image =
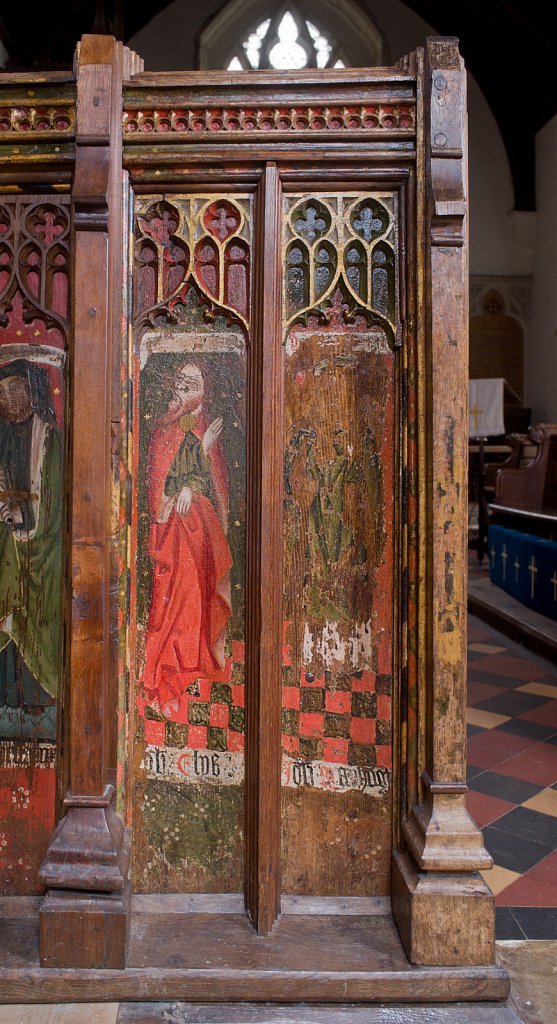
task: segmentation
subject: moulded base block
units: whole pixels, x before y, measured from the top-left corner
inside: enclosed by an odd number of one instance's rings
[[[417,965],[473,966],[494,964],[495,960],[495,912],[493,895],[479,873],[459,874],[420,872],[415,866],[409,855],[394,851],[393,856],[392,883],[392,909],[402,942],[410,962]]]
[[[86,968],[120,970],[125,969],[130,915],[130,888],[129,883],[123,894],[103,894],[56,890],[49,891],[44,899],[39,912],[40,938],[40,968]]]

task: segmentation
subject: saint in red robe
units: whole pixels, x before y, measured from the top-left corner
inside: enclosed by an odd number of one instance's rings
[[[181,414],[164,415],[152,432],[148,451],[147,484],[151,520],[149,550],[154,568],[152,594],[145,644],[145,666],[142,679],[147,698],[167,717],[171,717],[187,687],[196,679],[209,677],[223,668],[225,631],[230,615],[230,571],[232,560],[226,535],[228,511],[228,474],[222,446],[217,439],[206,453],[202,441],[209,422],[202,410],[184,415],[182,405]],[[182,486],[190,487],[193,495],[188,511],[180,515],[176,506]]]

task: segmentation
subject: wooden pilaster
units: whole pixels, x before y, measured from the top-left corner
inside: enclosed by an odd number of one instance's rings
[[[466,810],[466,618],[467,596],[467,404],[468,358],[466,94],[465,74],[456,39],[428,39],[425,57],[426,291],[427,428],[425,432],[428,468],[427,481],[422,481],[421,494],[427,498],[427,549],[426,633],[419,642],[427,645],[427,695],[426,762],[422,777],[424,797],[402,825],[407,851],[393,855],[393,912],[410,961],[423,964],[492,964],[494,956],[494,900],[479,871],[492,865],[480,833]]]
[[[73,240],[71,381],[69,571],[70,575],[69,646],[67,659],[69,788],[64,801],[65,813],[54,834],[39,877],[48,890],[40,911],[40,963],[47,967],[124,968],[129,912],[129,843],[127,833],[114,808],[116,710],[112,694],[111,666],[116,622],[112,581],[113,554],[110,521],[113,345],[119,344],[121,248],[116,241],[121,237],[121,103],[123,71],[133,69],[133,56],[111,37],[84,36],[77,53],[77,129],[75,171],[72,189]]]
[[[247,558],[248,589],[246,615],[247,754],[246,759],[246,903],[249,916],[258,932],[265,934],[270,931],[280,911],[280,852],[281,748],[280,744],[282,619],[282,455],[283,377],[280,305],[280,181],[276,163],[268,163],[265,168],[257,197],[257,235],[259,254],[255,291],[258,296],[257,315],[249,358],[248,507],[247,535],[250,539]]]

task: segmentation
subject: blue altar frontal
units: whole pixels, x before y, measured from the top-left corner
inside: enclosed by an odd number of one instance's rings
[[[524,604],[549,617],[557,620],[557,542],[545,539],[501,526],[490,526],[489,531],[489,543],[490,577],[492,582],[505,590]]]

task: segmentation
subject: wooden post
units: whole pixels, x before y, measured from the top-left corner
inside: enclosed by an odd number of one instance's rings
[[[466,618],[467,596],[467,430],[468,316],[466,106],[465,74],[456,39],[429,39],[427,44],[424,77],[425,107],[426,231],[426,354],[428,389],[428,422],[426,432],[428,478],[420,490],[428,510],[426,615],[427,635],[418,642],[427,645],[428,676],[426,718],[427,751],[422,777],[424,799],[414,806],[403,827],[407,850],[393,853],[393,912],[409,959],[414,963],[444,965],[489,964],[494,960],[494,898],[478,871],[491,867],[491,857],[484,848],[482,836],[466,810]]]
[[[246,778],[246,903],[249,916],[259,933],[270,932],[280,910],[280,852],[281,748],[280,743],[282,619],[282,521],[283,375],[281,330],[280,277],[280,182],[276,163],[268,163],[265,168],[257,197],[257,241],[260,251],[254,292],[258,296],[257,313],[249,356],[248,505],[247,534],[249,540],[247,556],[246,659],[247,723]]]
[[[77,127],[75,173],[72,190],[73,242],[71,381],[70,472],[71,490],[69,536],[70,590],[68,670],[68,734],[69,788],[64,801],[65,814],[55,831],[39,877],[48,890],[40,910],[40,956],[42,967],[125,968],[129,908],[129,839],[114,806],[116,708],[111,698],[111,664],[116,624],[112,580],[113,555],[110,520],[113,344],[119,345],[121,250],[116,241],[121,237],[121,100],[123,70],[133,70],[133,56],[111,37],[84,36],[77,53]]]

